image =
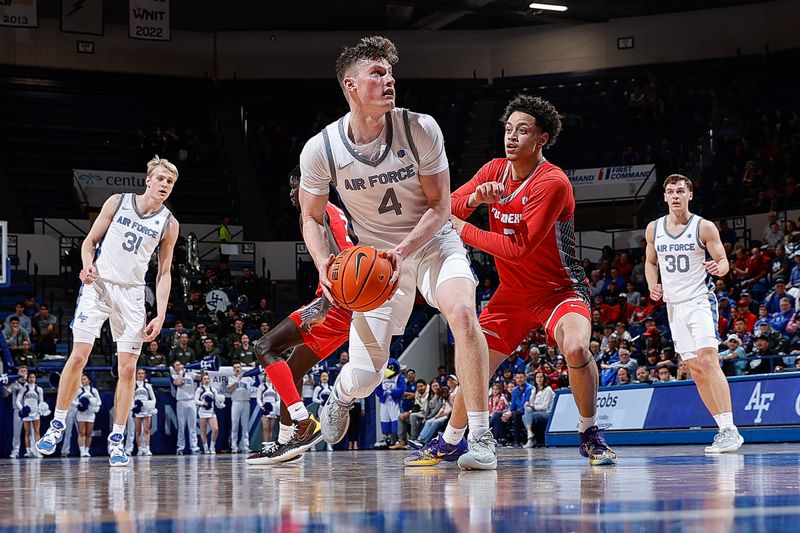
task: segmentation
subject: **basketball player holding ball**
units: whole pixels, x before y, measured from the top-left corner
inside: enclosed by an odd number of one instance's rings
[[[395,107],[395,81],[391,70],[398,59],[395,44],[382,36],[362,38],[355,46],[345,48],[336,63],[337,77],[351,111],[308,141],[302,152],[300,201],[304,240],[317,268],[324,294],[331,299],[328,269],[334,259],[324,231],[324,217],[331,185],[336,189],[349,215],[359,243],[375,247],[393,264],[392,282],[399,281],[395,295],[375,310],[354,313],[349,336],[350,360],[337,379],[330,398],[320,413],[323,437],[330,443],[339,443],[348,429],[350,404],[357,398],[368,397],[381,382],[388,362],[392,334],[402,334],[413,307],[416,289],[446,317],[455,337],[455,360],[471,428],[469,443],[463,442],[464,429],[452,429],[444,435],[443,457],[467,469],[496,469],[495,444],[488,427],[488,399],[485,391],[488,380],[488,348],[475,313],[476,284],[463,244],[450,223],[450,175],[441,131],[434,118]]]

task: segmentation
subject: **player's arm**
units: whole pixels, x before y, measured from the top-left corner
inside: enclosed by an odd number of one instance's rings
[[[82,269],[79,275],[79,277],[84,284],[91,284],[97,277],[97,271],[94,265],[96,250],[96,246],[101,242],[107,231],[112,221],[121,200],[121,194],[113,194],[104,203],[99,214],[95,220],[89,232],[82,243],[81,248]]]
[[[328,200],[328,194],[319,195],[309,193],[301,187],[299,194],[299,201],[301,208],[301,230],[308,251],[319,273],[319,281],[324,295],[331,303],[333,299],[329,291],[331,285],[327,275],[327,271],[334,258],[330,248],[324,226],[324,218],[325,210]]]
[[[503,184],[492,180],[492,173],[489,166],[494,162],[489,162],[484,165],[476,174],[472,179],[457,189],[451,196],[451,211],[453,216],[462,219],[466,219],[473,213],[476,208],[482,204],[489,204],[497,202],[502,197],[503,189]]]
[[[700,228],[700,241],[705,243],[706,249],[712,259],[703,263],[703,265],[708,272],[715,276],[723,276],[727,274],[730,269],[730,267],[718,230],[714,224],[706,220],[702,220]]]
[[[179,235],[179,222],[173,217],[172,217],[159,246],[158,263],[158,271],[156,281],[156,300],[157,314],[145,328],[144,332],[145,336],[145,342],[149,342],[155,339],[159,335],[165,319],[171,288],[171,269],[174,246]]]
[[[654,244],[655,226],[656,222],[650,222],[646,229],[646,241],[645,274],[646,281],[647,281],[650,298],[654,301],[660,300],[663,294],[662,286],[659,282],[659,272],[657,255]]]
[[[509,236],[480,229],[469,223],[459,220],[453,220],[454,226],[466,244],[508,261],[517,262],[530,256],[555,223],[563,209],[565,200],[573,193],[568,181],[558,179],[549,179],[541,183],[532,193],[523,211],[519,231]]]

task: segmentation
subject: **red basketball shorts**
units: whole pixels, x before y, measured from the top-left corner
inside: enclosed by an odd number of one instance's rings
[[[329,356],[335,350],[348,341],[352,316],[352,312],[341,307],[332,307],[328,312],[324,322],[312,328],[309,333],[301,331],[304,343],[322,360]],[[302,322],[301,314],[303,307],[288,316],[299,328]]]
[[[534,294],[521,293],[510,289],[504,290],[501,284],[479,317],[479,322],[485,334],[489,348],[504,354],[512,353],[529,332],[544,325],[549,341],[555,339],[554,330],[561,318],[568,313],[578,313],[590,320],[591,316],[587,302],[579,293],[572,291],[564,291]]]

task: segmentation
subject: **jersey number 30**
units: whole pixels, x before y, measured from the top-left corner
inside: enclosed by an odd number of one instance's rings
[[[674,255],[665,255],[666,263],[665,270],[670,273],[679,272],[684,273],[689,271],[689,256],[681,254],[676,256]]]
[[[393,188],[388,188],[378,208],[378,214],[384,214],[393,211],[397,215],[402,215],[402,205],[399,201]]]
[[[122,248],[126,251],[130,252],[137,253],[140,246],[142,242],[142,236],[140,235],[137,236],[134,232],[125,232],[124,237],[128,239],[126,242],[122,243]]]

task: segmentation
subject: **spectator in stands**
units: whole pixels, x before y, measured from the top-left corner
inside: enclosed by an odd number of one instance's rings
[[[507,424],[503,420],[503,414],[508,410],[508,401],[504,393],[502,383],[494,383],[491,388],[491,393],[489,397],[489,403],[490,425],[494,439],[498,442],[506,440],[506,430]]]
[[[775,248],[768,260],[768,281],[773,287],[778,279],[782,279],[785,285],[786,279],[790,276],[792,267],[790,259],[786,254],[784,246],[782,244]],[[769,249],[771,252],[772,248]]]
[[[180,337],[185,331],[182,320],[179,319],[175,321],[174,330],[165,340],[167,346],[171,350],[179,345]]]
[[[663,347],[659,352],[658,357],[658,361],[655,366],[658,368],[666,367],[671,371],[676,365],[674,357],[674,353],[671,348]]]
[[[483,281],[483,285],[476,295],[478,311],[482,311],[489,301],[496,290],[492,280],[490,277],[486,277]]]
[[[722,244],[729,243],[733,248],[737,241],[736,233],[734,229],[729,226],[727,219],[724,219],[719,222],[719,231]]]
[[[770,314],[776,313],[781,311],[781,299],[788,299],[791,308],[794,309],[795,305],[795,297],[786,292],[786,279],[782,276],[778,276],[774,278],[773,291],[766,297],[765,302],[767,310]]]
[[[184,365],[197,360],[196,354],[193,348],[189,344],[189,338],[188,334],[184,332],[180,336],[178,345],[170,351],[169,362],[171,366],[175,361],[179,361]]]
[[[418,449],[421,448],[433,438],[441,428],[445,427],[452,411],[452,406],[454,399],[454,394],[451,394],[449,386],[444,386],[439,388],[439,397],[442,401],[440,409],[433,418],[427,419],[420,433],[418,440],[408,442],[411,446]]]
[[[227,339],[227,346],[230,346],[229,351],[231,351],[235,341],[241,343],[241,338],[244,333],[244,321],[240,318],[236,318],[233,323],[233,330],[228,334]]]
[[[240,294],[245,295],[251,303],[259,301],[263,295],[263,289],[259,280],[253,273],[252,267],[248,266],[244,266],[242,270],[242,277],[238,281],[237,286]]]
[[[633,315],[633,313],[640,304],[642,298],[640,292],[636,290],[636,287],[634,283],[629,280],[626,284],[625,293],[627,296],[627,304],[632,308],[631,315]]]
[[[503,422],[510,423],[513,428],[513,443],[517,448],[522,446],[528,441],[528,433],[523,418],[525,411],[525,404],[529,402],[532,390],[531,385],[527,383],[524,371],[519,371],[514,374],[514,387],[510,404],[508,409],[501,417]]]
[[[220,254],[220,260],[223,262],[227,262],[228,258],[228,254],[223,254],[222,249],[222,245],[228,243],[232,241],[232,235],[229,228],[230,220],[226,214],[223,218],[217,232],[218,236],[217,244]]]
[[[411,437],[411,415],[415,409],[420,409],[416,401],[424,394],[427,389],[427,384],[423,378],[417,379],[415,371],[411,368],[404,372],[406,389],[402,396],[402,400],[400,406],[400,414],[398,418],[398,442],[388,447],[391,449],[406,449],[408,441]]]
[[[46,304],[42,304],[39,308],[37,313],[32,319],[34,326],[34,340],[36,344],[37,353],[41,355],[47,353],[55,353],[59,334],[58,325],[58,320],[49,313],[49,308]]]
[[[617,291],[617,294],[623,290],[625,286],[626,280],[620,276],[617,268],[613,267],[610,270],[610,275],[605,281],[603,292],[605,294],[609,294],[611,285],[615,287]]]
[[[793,320],[795,313],[793,304],[788,297],[785,297],[780,299],[780,310],[777,312],[770,315],[769,320],[769,324],[770,328],[778,332],[788,339],[792,335],[787,330],[789,323]]]
[[[641,366],[636,369],[636,381],[633,383],[651,384],[653,381],[647,368]]]
[[[140,366],[155,367],[166,367],[168,363],[166,358],[161,351],[157,341],[151,341],[148,345],[147,350],[142,355],[140,362]]]
[[[740,277],[739,285],[744,288],[745,286],[753,295],[762,296],[766,293],[766,280],[768,272],[764,256],[759,248],[752,248],[750,257],[747,260],[747,266],[744,275]]]
[[[754,333],[747,330],[746,323],[743,318],[738,318],[734,320],[733,334],[734,332],[740,340],[740,343],[746,352],[752,348]]]
[[[437,376],[430,381],[434,382],[434,381],[438,383],[440,387],[447,385],[447,379],[448,375],[447,374],[446,367],[442,365],[437,368]]]
[[[265,321],[261,321],[259,325],[259,333],[262,337],[268,333],[271,327],[269,323]]]
[[[13,317],[17,317],[20,328],[24,330],[29,335],[33,333],[31,319],[24,313],[25,307],[25,303],[22,301],[18,301],[15,305],[15,313],[8,315],[5,320],[5,330],[6,332],[10,330],[10,322]]]
[[[770,373],[773,365],[770,355],[775,355],[770,349],[768,336],[760,333],[755,336],[754,347],[748,355],[744,373],[746,375]]]
[[[676,376],[676,380],[683,381],[687,380],[692,381],[691,371],[689,366],[686,362],[681,360],[677,366]]]
[[[11,315],[8,322],[9,326],[4,331],[4,337],[12,356],[16,359],[18,353],[22,350],[23,342],[27,342],[30,347],[30,338],[28,332],[21,327],[21,321],[19,316],[15,315]]]
[[[214,345],[214,341],[209,337],[203,338],[203,350],[198,357],[201,359],[205,359],[211,357],[220,357],[220,350]]]
[[[206,322],[198,321],[195,325],[194,332],[189,341],[189,345],[199,358],[204,350],[204,341],[206,337],[212,340],[212,343],[217,344],[216,336],[208,334]]]
[[[254,349],[250,342],[250,337],[246,334],[242,334],[240,345],[232,351],[231,359],[240,361],[245,366],[254,366],[256,359]]]
[[[23,340],[20,347],[13,355],[14,362],[16,367],[24,365],[28,367],[36,367],[38,362],[38,357],[30,348],[30,342],[27,340]]]
[[[198,288],[192,288],[189,293],[189,297],[185,304],[180,308],[181,318],[184,324],[189,325],[196,325],[196,324],[200,318],[200,313],[206,309],[206,303],[203,297],[202,291]]]
[[[593,299],[599,296],[602,298],[602,294],[605,287],[605,280],[601,276],[601,274],[599,270],[596,269],[591,271],[590,288],[590,292]]]
[[[620,367],[617,371],[616,383],[614,384],[620,386],[633,384],[630,373],[628,369],[624,367]]]
[[[229,289],[233,287],[233,281],[232,274],[230,270],[230,265],[228,261],[221,261],[217,269],[215,278],[216,280],[216,288],[225,289]]]
[[[555,395],[552,388],[548,386],[544,373],[540,371],[535,373],[532,389],[529,400],[525,405],[525,421],[528,439],[524,447],[528,448],[545,445],[545,432],[551,413]]]
[[[779,244],[783,244],[785,236],[781,230],[776,220],[775,222],[770,222],[764,235],[764,243],[772,248],[776,248]]]
[[[745,350],[742,346],[741,340],[736,333],[728,335],[725,344],[728,349],[719,352],[719,358],[723,373],[727,376],[732,376],[743,375],[746,364],[747,355]]]
[[[260,298],[258,306],[253,313],[254,322],[258,324],[265,323],[268,325],[273,324],[275,319],[273,311],[269,307],[269,303],[267,298]]]
[[[499,365],[498,370],[499,372],[504,373],[506,369],[511,371],[512,376],[519,372],[524,373],[526,364],[524,360],[518,356],[516,351],[514,351]]]
[[[757,318],[754,314],[750,312],[748,299],[742,297],[737,303],[736,310],[732,312],[732,317],[734,321],[734,327],[738,319],[744,321],[744,330],[748,332],[753,332]]]
[[[669,368],[665,367],[661,367],[657,369],[658,382],[671,382],[676,380],[671,374]]]
[[[418,440],[421,429],[427,420],[435,417],[442,405],[442,400],[439,395],[440,387],[439,382],[435,381],[431,381],[423,394],[419,396],[419,401],[417,403],[421,406],[420,410],[413,410],[410,416],[410,431],[409,446],[413,448],[411,442]]]

